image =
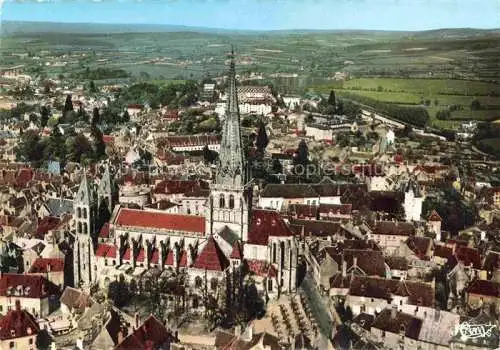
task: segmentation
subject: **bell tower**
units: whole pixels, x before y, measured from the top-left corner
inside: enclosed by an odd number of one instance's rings
[[[77,287],[81,286],[88,289],[95,280],[95,269],[94,271],[95,262],[94,249],[92,237],[95,232],[97,205],[97,200],[93,186],[87,178],[85,170],[77,194],[74,200],[74,211],[73,215],[76,229],[76,237],[73,250],[74,272],[74,286]]]
[[[230,56],[230,67],[228,77],[228,98],[225,118],[223,123],[221,143],[215,181],[211,186],[211,193],[209,199],[209,212],[206,225],[206,234],[215,234],[226,226],[232,230],[242,241],[247,241],[249,217],[251,210],[251,187],[247,185],[249,180],[247,164],[243,151],[240,124],[240,118],[236,80],[234,53],[232,49]]]

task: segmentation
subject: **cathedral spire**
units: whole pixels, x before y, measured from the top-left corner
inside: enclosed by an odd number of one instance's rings
[[[236,81],[234,54],[233,48],[230,55],[230,67],[228,77],[228,98],[225,118],[223,124],[221,146],[219,156],[219,162],[217,170],[216,184],[221,185],[236,187],[244,186],[247,181],[247,175],[243,151],[240,126],[240,119]]]

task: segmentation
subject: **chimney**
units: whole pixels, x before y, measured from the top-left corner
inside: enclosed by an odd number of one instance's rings
[[[47,264],[47,272],[50,273],[51,271],[51,264],[49,264],[51,263]]]
[[[342,260],[342,277],[346,277],[347,273],[347,263],[344,259],[343,257]]]
[[[134,322],[135,320],[134,329],[135,330],[139,328],[140,319],[139,316],[140,315],[136,312],[134,316]]]
[[[15,302],[15,309],[16,311],[20,311],[21,309],[21,304],[19,299],[18,298]]]

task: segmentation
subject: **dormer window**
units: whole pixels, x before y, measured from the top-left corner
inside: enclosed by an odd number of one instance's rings
[[[405,334],[406,328],[404,324],[401,324],[400,327],[400,333]]]
[[[10,331],[12,337],[16,336],[15,335],[15,331],[16,330],[12,329]]]
[[[257,225],[260,225],[261,224],[261,220],[259,217],[256,222]]]

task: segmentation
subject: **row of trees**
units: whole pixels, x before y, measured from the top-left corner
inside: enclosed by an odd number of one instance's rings
[[[105,146],[102,133],[97,126],[93,126],[91,133],[91,141],[84,134],[70,135],[63,135],[58,127],[54,127],[49,138],[41,138],[37,131],[31,130],[24,132],[16,149],[17,160],[29,162],[35,167],[39,167],[43,163],[47,161],[57,161],[64,163],[69,161],[81,163],[87,163],[103,159],[106,156],[105,151]]]
[[[148,83],[141,83],[135,84],[124,90],[118,95],[118,99],[121,104],[124,105],[132,103],[149,104],[151,108],[156,108],[160,105],[164,105],[174,107],[182,106],[187,107],[192,105],[197,101],[199,89],[198,84],[192,80],[181,83],[168,85],[160,87],[156,85]]]
[[[387,115],[395,119],[420,127],[425,127],[429,121],[429,115],[426,109],[421,107],[412,107],[402,106],[381,101],[371,98],[355,94],[348,93],[344,93],[344,97],[371,107],[375,109],[379,112]]]

